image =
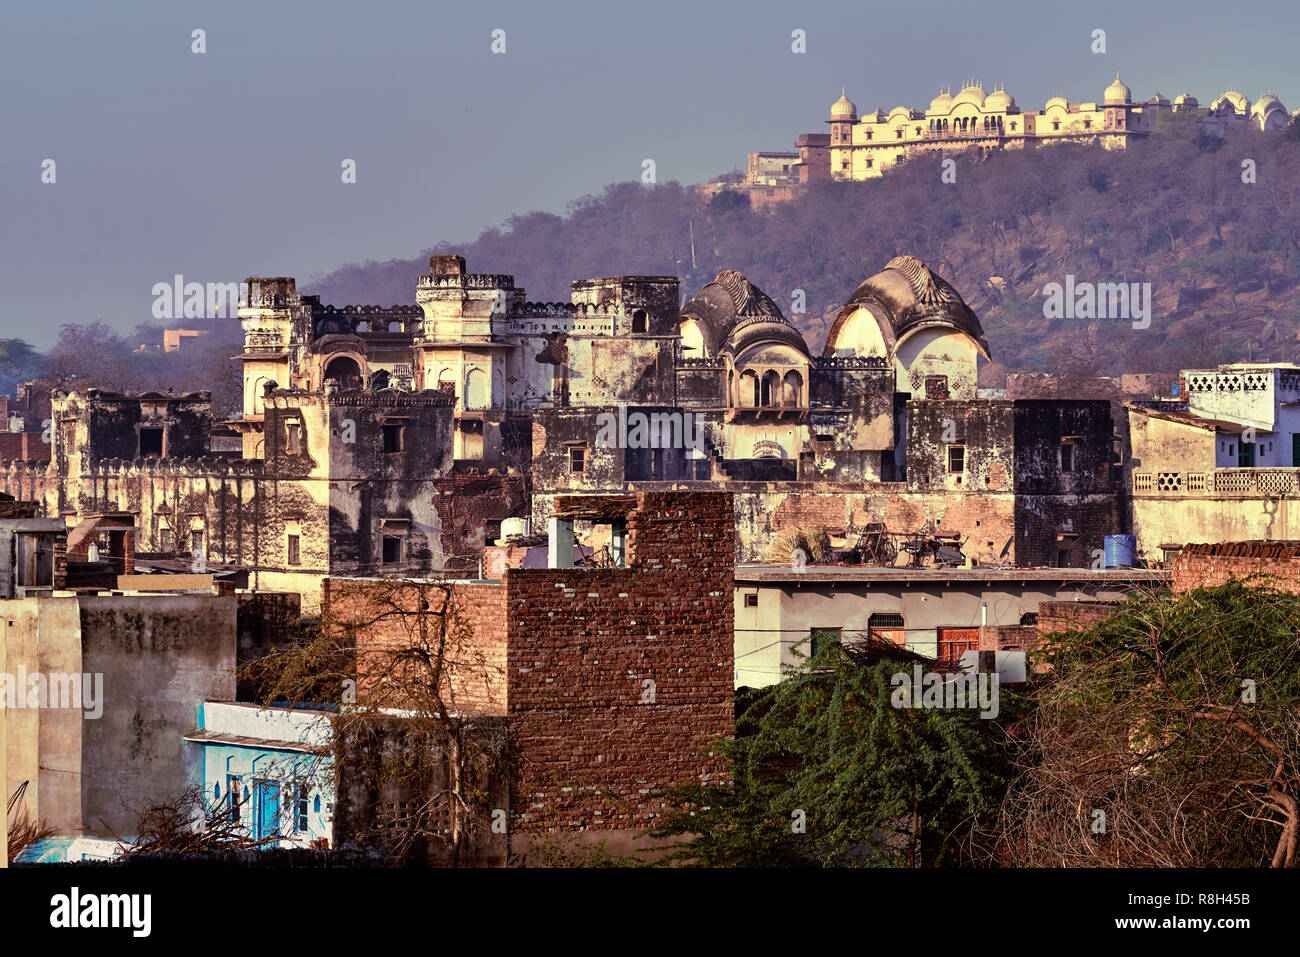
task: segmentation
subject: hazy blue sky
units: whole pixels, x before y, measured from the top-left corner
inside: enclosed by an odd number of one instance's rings
[[[103,318],[123,330],[150,318],[153,285],[181,272],[190,281],[236,281],[250,274],[295,274],[302,284],[344,262],[409,256],[441,240],[468,240],[512,214],[540,208],[562,213],[570,199],[640,175],[642,159],[655,158],[659,181],[699,182],[744,162],[751,149],[787,149],[799,132],[820,131],[842,84],[860,107],[925,106],[943,82],[957,89],[968,76],[1008,88],[1022,108],[1040,107],[1050,95],[1097,100],[1118,69],[1138,99],[1190,90],[1204,102],[1231,86],[1252,98],[1274,89],[1290,110],[1300,107],[1300,9],[1295,0],[1047,3],[1024,0],[951,3],[595,2],[129,2],[45,2],[5,5],[0,15],[0,336],[22,336],[46,348],[61,323]],[[1091,31],[1106,29],[1108,53],[1090,53]],[[205,29],[207,53],[191,53],[191,30]],[[807,54],[791,53],[791,30],[807,33]],[[494,56],[490,33],[504,28],[508,52]],[[41,162],[57,162],[57,183],[41,184]],[[341,183],[341,162],[357,162],[357,184]]]

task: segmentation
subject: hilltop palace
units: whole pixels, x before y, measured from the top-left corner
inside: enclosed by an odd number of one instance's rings
[[[1097,143],[1108,149],[1124,149],[1132,140],[1152,134],[1162,114],[1190,114],[1208,132],[1219,136],[1232,129],[1284,130],[1293,117],[1274,94],[1267,93],[1254,103],[1236,90],[1227,90],[1204,107],[1188,92],[1170,100],[1158,92],[1145,101],[1134,101],[1130,88],[1117,77],[1098,101],[1072,102],[1059,95],[1048,99],[1042,110],[1023,110],[1003,87],[988,93],[972,79],[953,96],[950,88],[942,89],[925,110],[904,106],[861,113],[845,92],[831,105],[827,133],[805,133],[797,138],[794,151],[764,151],[749,153],[747,169],[740,182],[718,182],[699,187],[706,196],[725,188],[743,191],[757,208],[792,199],[799,187],[820,179],[864,180],[875,178],[908,159],[978,148],[985,154],[1002,149],[1021,149],[1063,143]]]

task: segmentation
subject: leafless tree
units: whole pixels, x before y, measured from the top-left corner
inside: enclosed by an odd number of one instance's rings
[[[478,642],[452,585],[438,580],[333,581],[319,624],[300,643],[268,655],[249,666],[249,675],[263,690],[263,699],[296,704],[338,702],[333,724],[331,754],[337,788],[336,841],[379,845],[396,859],[436,858],[454,865],[467,863],[473,841],[504,830],[504,786],[509,770],[501,713],[504,697],[504,657]]]

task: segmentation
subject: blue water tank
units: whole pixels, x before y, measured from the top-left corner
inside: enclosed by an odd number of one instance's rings
[[[1137,559],[1136,550],[1137,540],[1135,535],[1111,535],[1104,538],[1104,559],[1106,568],[1130,568],[1135,566]]]

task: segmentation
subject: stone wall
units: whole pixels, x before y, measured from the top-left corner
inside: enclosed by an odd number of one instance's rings
[[[103,674],[103,717],[83,722],[82,775],[83,816],[87,833],[104,836],[133,834],[137,813],[144,806],[178,797],[194,780],[201,780],[201,749],[181,739],[197,725],[197,705],[206,700],[233,700],[235,696],[237,598],[195,595],[82,597],[76,600],[80,610],[83,672]]]

